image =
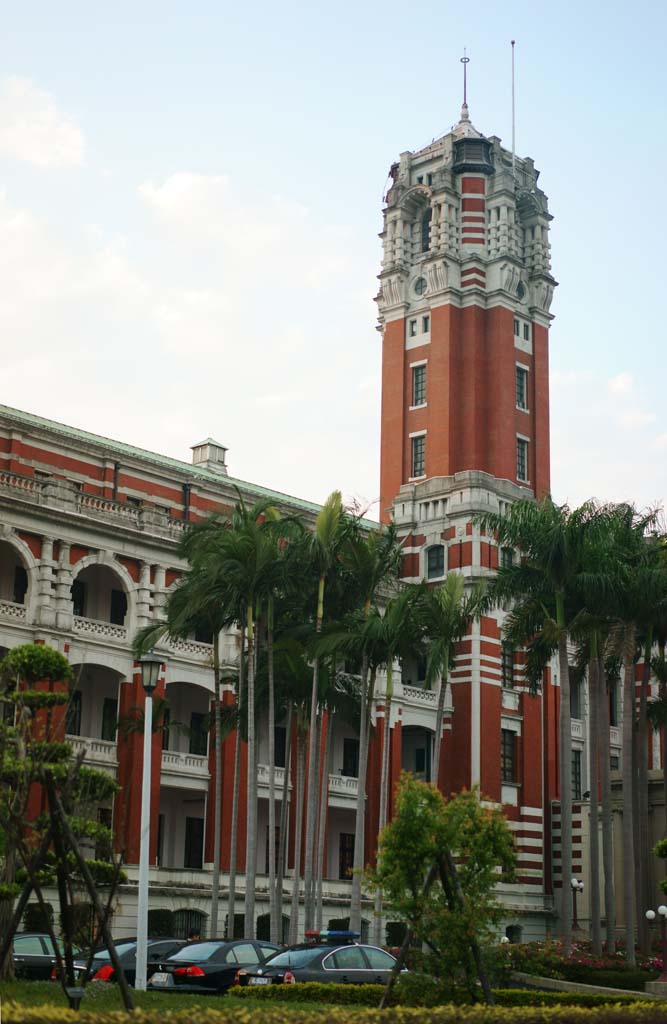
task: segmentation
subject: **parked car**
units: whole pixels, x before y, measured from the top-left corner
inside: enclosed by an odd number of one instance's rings
[[[17,978],[29,980],[51,980],[53,969],[56,964],[56,958],[52,940],[48,934],[42,933],[26,932],[15,934],[12,943],[14,970]]]
[[[351,932],[321,932],[312,936],[312,941],[292,946],[279,952],[254,969],[240,969],[237,980],[239,985],[292,984],[298,982],[316,982],[354,984],[371,983],[384,984],[395,964],[395,957],[378,947],[357,942],[358,935]]]
[[[150,977],[148,984],[151,989],[189,991],[201,994],[223,994],[233,984],[240,967],[254,967],[276,952],[280,947],[268,942],[244,939],[231,941],[212,939],[190,943],[171,956],[160,961],[149,963]]]
[[[134,985],[136,977],[136,952],[137,942],[135,938],[119,940],[116,944],[116,951],[119,957],[126,979],[130,985]],[[114,982],[116,978],[116,973],[111,961],[107,947],[95,951],[88,977],[91,981]],[[186,944],[186,940],[173,938],[148,938],[147,953],[148,962],[167,957],[176,952]],[[85,973],[89,954],[79,956],[74,965],[78,980],[83,980]]]

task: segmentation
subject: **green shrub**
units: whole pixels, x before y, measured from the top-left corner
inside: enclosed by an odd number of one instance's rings
[[[53,925],[54,916],[52,904],[45,904],[46,915],[38,902],[27,903],[23,918],[23,929],[28,932],[36,932],[43,933],[47,931],[49,925]]]
[[[148,935],[152,937],[170,937],[174,936],[174,912],[165,908],[157,908],[148,911]]]
[[[658,976],[657,972],[650,972],[626,967],[622,968],[599,968],[577,963],[565,963],[562,968],[562,976],[567,980],[587,984],[638,991],[643,991],[646,982],[653,980]]]

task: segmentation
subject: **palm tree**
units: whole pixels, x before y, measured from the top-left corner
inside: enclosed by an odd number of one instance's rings
[[[426,588],[421,593],[419,615],[424,628],[427,651],[426,686],[430,689],[437,682],[438,695],[435,733],[432,756],[431,780],[437,785],[439,776],[440,754],[446,689],[455,654],[455,646],[467,633],[471,619],[475,618],[482,612],[484,588],[481,584],[476,586],[466,595],[464,576],[455,572],[450,572],[442,585],[436,588]]]
[[[558,506],[549,496],[538,502],[525,500],[514,503],[506,515],[490,513],[478,518],[486,532],[495,533],[499,544],[518,549],[521,557],[517,564],[500,568],[489,589],[490,603],[501,604],[509,600],[515,602],[505,624],[505,630],[516,645],[532,644],[532,654],[541,654],[536,667],[546,666],[552,652],[557,652],[560,689],[559,732],[560,738],[561,867],[561,933],[566,949],[570,948],[572,940],[572,911],[568,882],[572,873],[572,756],[568,640],[585,603],[606,592],[608,582],[605,573],[595,573],[590,564],[590,551],[600,548],[603,516],[596,505],[590,502],[573,511],[566,505]]]

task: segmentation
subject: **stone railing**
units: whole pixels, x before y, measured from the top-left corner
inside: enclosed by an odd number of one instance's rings
[[[117,625],[111,623],[88,618],[75,616],[73,620],[73,631],[84,636],[105,641],[124,642],[128,642],[128,631],[126,627]]]
[[[615,725],[610,728],[610,744],[614,746],[620,746],[622,742],[622,738],[621,729]]]
[[[264,764],[258,764],[257,769],[257,780],[259,785],[268,787],[269,781],[269,766]],[[275,767],[275,782],[276,790],[282,790],[284,783],[285,769],[280,767]]]
[[[24,476],[6,471],[0,471],[0,491],[8,493],[18,493],[20,496],[32,501],[39,502],[43,488],[43,482],[33,477]]]
[[[356,798],[358,791],[358,778],[354,777],[331,774],[329,776],[329,791],[330,795],[342,796],[345,797]]]
[[[437,706],[437,691],[408,686],[403,685],[403,695],[404,699],[419,704],[433,707]]]
[[[92,515],[96,517],[106,517],[123,520],[135,526],[139,525],[140,508],[127,503],[119,502],[80,492],[77,496],[77,513]]]
[[[71,745],[75,754],[83,752],[85,756],[85,761],[105,767],[117,768],[118,764],[117,755],[117,745],[115,741],[107,741],[95,738],[67,735],[66,739]]]
[[[26,621],[26,606],[15,602],[7,601],[0,601],[0,618],[23,622]]]
[[[170,638],[167,645],[174,654],[179,655],[186,659],[204,662],[208,664],[212,664],[213,652],[213,645],[192,640]]]
[[[208,769],[208,757],[179,751],[162,751],[162,772],[188,776],[206,780],[210,777]]]
[[[584,731],[583,722],[578,719],[571,719],[571,734],[572,738],[577,739],[584,739]]]

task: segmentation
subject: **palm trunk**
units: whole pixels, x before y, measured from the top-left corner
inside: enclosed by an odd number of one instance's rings
[[[214,725],[215,747],[215,790],[214,813],[214,842],[211,905],[210,926],[210,935],[215,938],[218,934],[219,892],[220,886],[221,830],[222,784],[222,750],[221,727],[220,676],[220,646],[219,632],[214,637],[213,651],[214,667]]]
[[[310,741],[308,762],[304,878],[304,899],[305,903],[304,914],[305,930],[312,930],[314,918],[313,881],[313,869],[315,850],[315,838],[319,785],[319,777],[316,736],[319,714],[319,658],[315,657],[313,668],[310,717]],[[322,629],[325,576],[320,576],[318,587],[318,601],[316,623],[316,633],[320,633]]]
[[[638,789],[636,809],[638,816],[636,820],[639,839],[639,861],[637,875],[639,880],[640,894],[638,905],[638,911],[651,905],[650,874],[649,808],[648,791],[648,716],[647,711],[651,664],[652,634],[649,632],[645,645],[641,687],[637,736],[637,783]],[[638,912],[639,945],[643,953],[648,954],[650,950],[650,935],[648,923],[643,912]]]
[[[379,853],[379,839],[387,821],[387,804],[389,784],[389,759],[391,730],[391,707],[393,692],[392,671],[393,667],[391,657],[387,663],[385,703],[381,771],[381,778],[378,835],[378,855]],[[379,889],[376,894],[374,912],[374,941],[377,946],[382,945],[382,893]]]
[[[268,841],[268,865],[270,913],[270,942],[275,943],[279,942],[278,904],[279,896],[276,881],[276,865],[275,861],[276,851],[275,839],[276,831],[275,776],[275,701],[273,639],[273,601],[269,599],[267,630],[268,688],[268,746],[269,768]]]
[[[633,786],[633,735],[635,695],[634,666],[634,630],[632,635],[628,640],[632,651],[625,659],[623,694],[623,744],[622,748],[623,804],[623,878],[626,943],[626,957],[628,965],[635,966],[635,924],[636,918],[635,891],[634,821],[632,796]]]
[[[331,710],[329,713],[321,760],[322,766],[322,776],[320,793],[319,817],[317,843],[317,856],[315,868],[315,928],[321,930],[323,926],[323,883],[324,859],[328,806],[330,763],[329,765],[332,747],[331,738],[334,719]]]
[[[559,657],[560,695],[560,767],[561,835],[561,934],[566,955],[570,952],[572,941],[572,893],[570,885],[572,874],[572,755],[569,670],[567,643],[567,635],[561,624],[561,633],[558,647]]]
[[[370,673],[370,693],[369,689],[369,670],[367,657],[364,656],[362,667],[360,721],[359,735],[360,739],[358,779],[358,790],[355,814],[355,836],[350,911],[350,931],[361,933],[361,911],[362,873],[364,865],[365,841],[366,786],[369,740],[368,724],[375,680],[375,668]]]
[[[444,706],[449,667],[448,658],[444,658],[443,669],[439,682],[438,699],[436,715],[436,723],[432,756],[431,781],[437,788],[439,776],[440,755],[444,714]]]
[[[247,832],[245,877],[244,928],[244,938],[255,938],[255,897],[257,850],[257,769],[255,723],[255,640],[253,618],[253,609],[249,605],[247,615],[248,657],[248,674],[247,773]]]
[[[301,867],[301,852],[306,758],[305,737],[297,725],[297,767],[296,790],[296,805],[294,843],[294,872],[292,882],[292,889],[289,942],[291,946],[297,943],[299,929],[299,894]]]
[[[290,700],[288,707],[286,731],[285,760],[283,782],[279,832],[278,860],[276,886],[280,908],[279,923],[280,942],[284,942],[282,920],[283,892],[287,843],[289,804],[289,790],[291,767],[291,752],[293,717],[293,705]]]
[[[598,661],[598,700],[600,776],[602,801],[602,849],[604,880],[604,896],[606,931],[606,949],[608,954],[614,953],[616,941],[616,918],[613,867],[614,858],[613,839],[613,823],[610,764],[610,733],[609,694],[607,689],[604,656],[599,656]]]
[[[238,811],[240,799],[240,779],[241,757],[241,725],[240,717],[237,723],[235,742],[231,832],[230,841],[230,859],[228,905],[227,938],[231,941],[235,936],[235,904],[237,865],[238,824]],[[245,635],[245,627],[242,627],[240,633],[240,647],[237,703],[240,710],[242,700],[243,690],[245,661],[244,657]]]
[[[598,689],[600,685],[597,654],[594,649],[590,660],[588,672],[589,682],[589,788],[590,792],[589,841],[590,870],[589,879],[589,897],[591,921],[590,928],[592,950],[595,955],[600,956],[602,952],[600,909],[599,835],[599,781],[598,758],[599,736],[599,704]]]

